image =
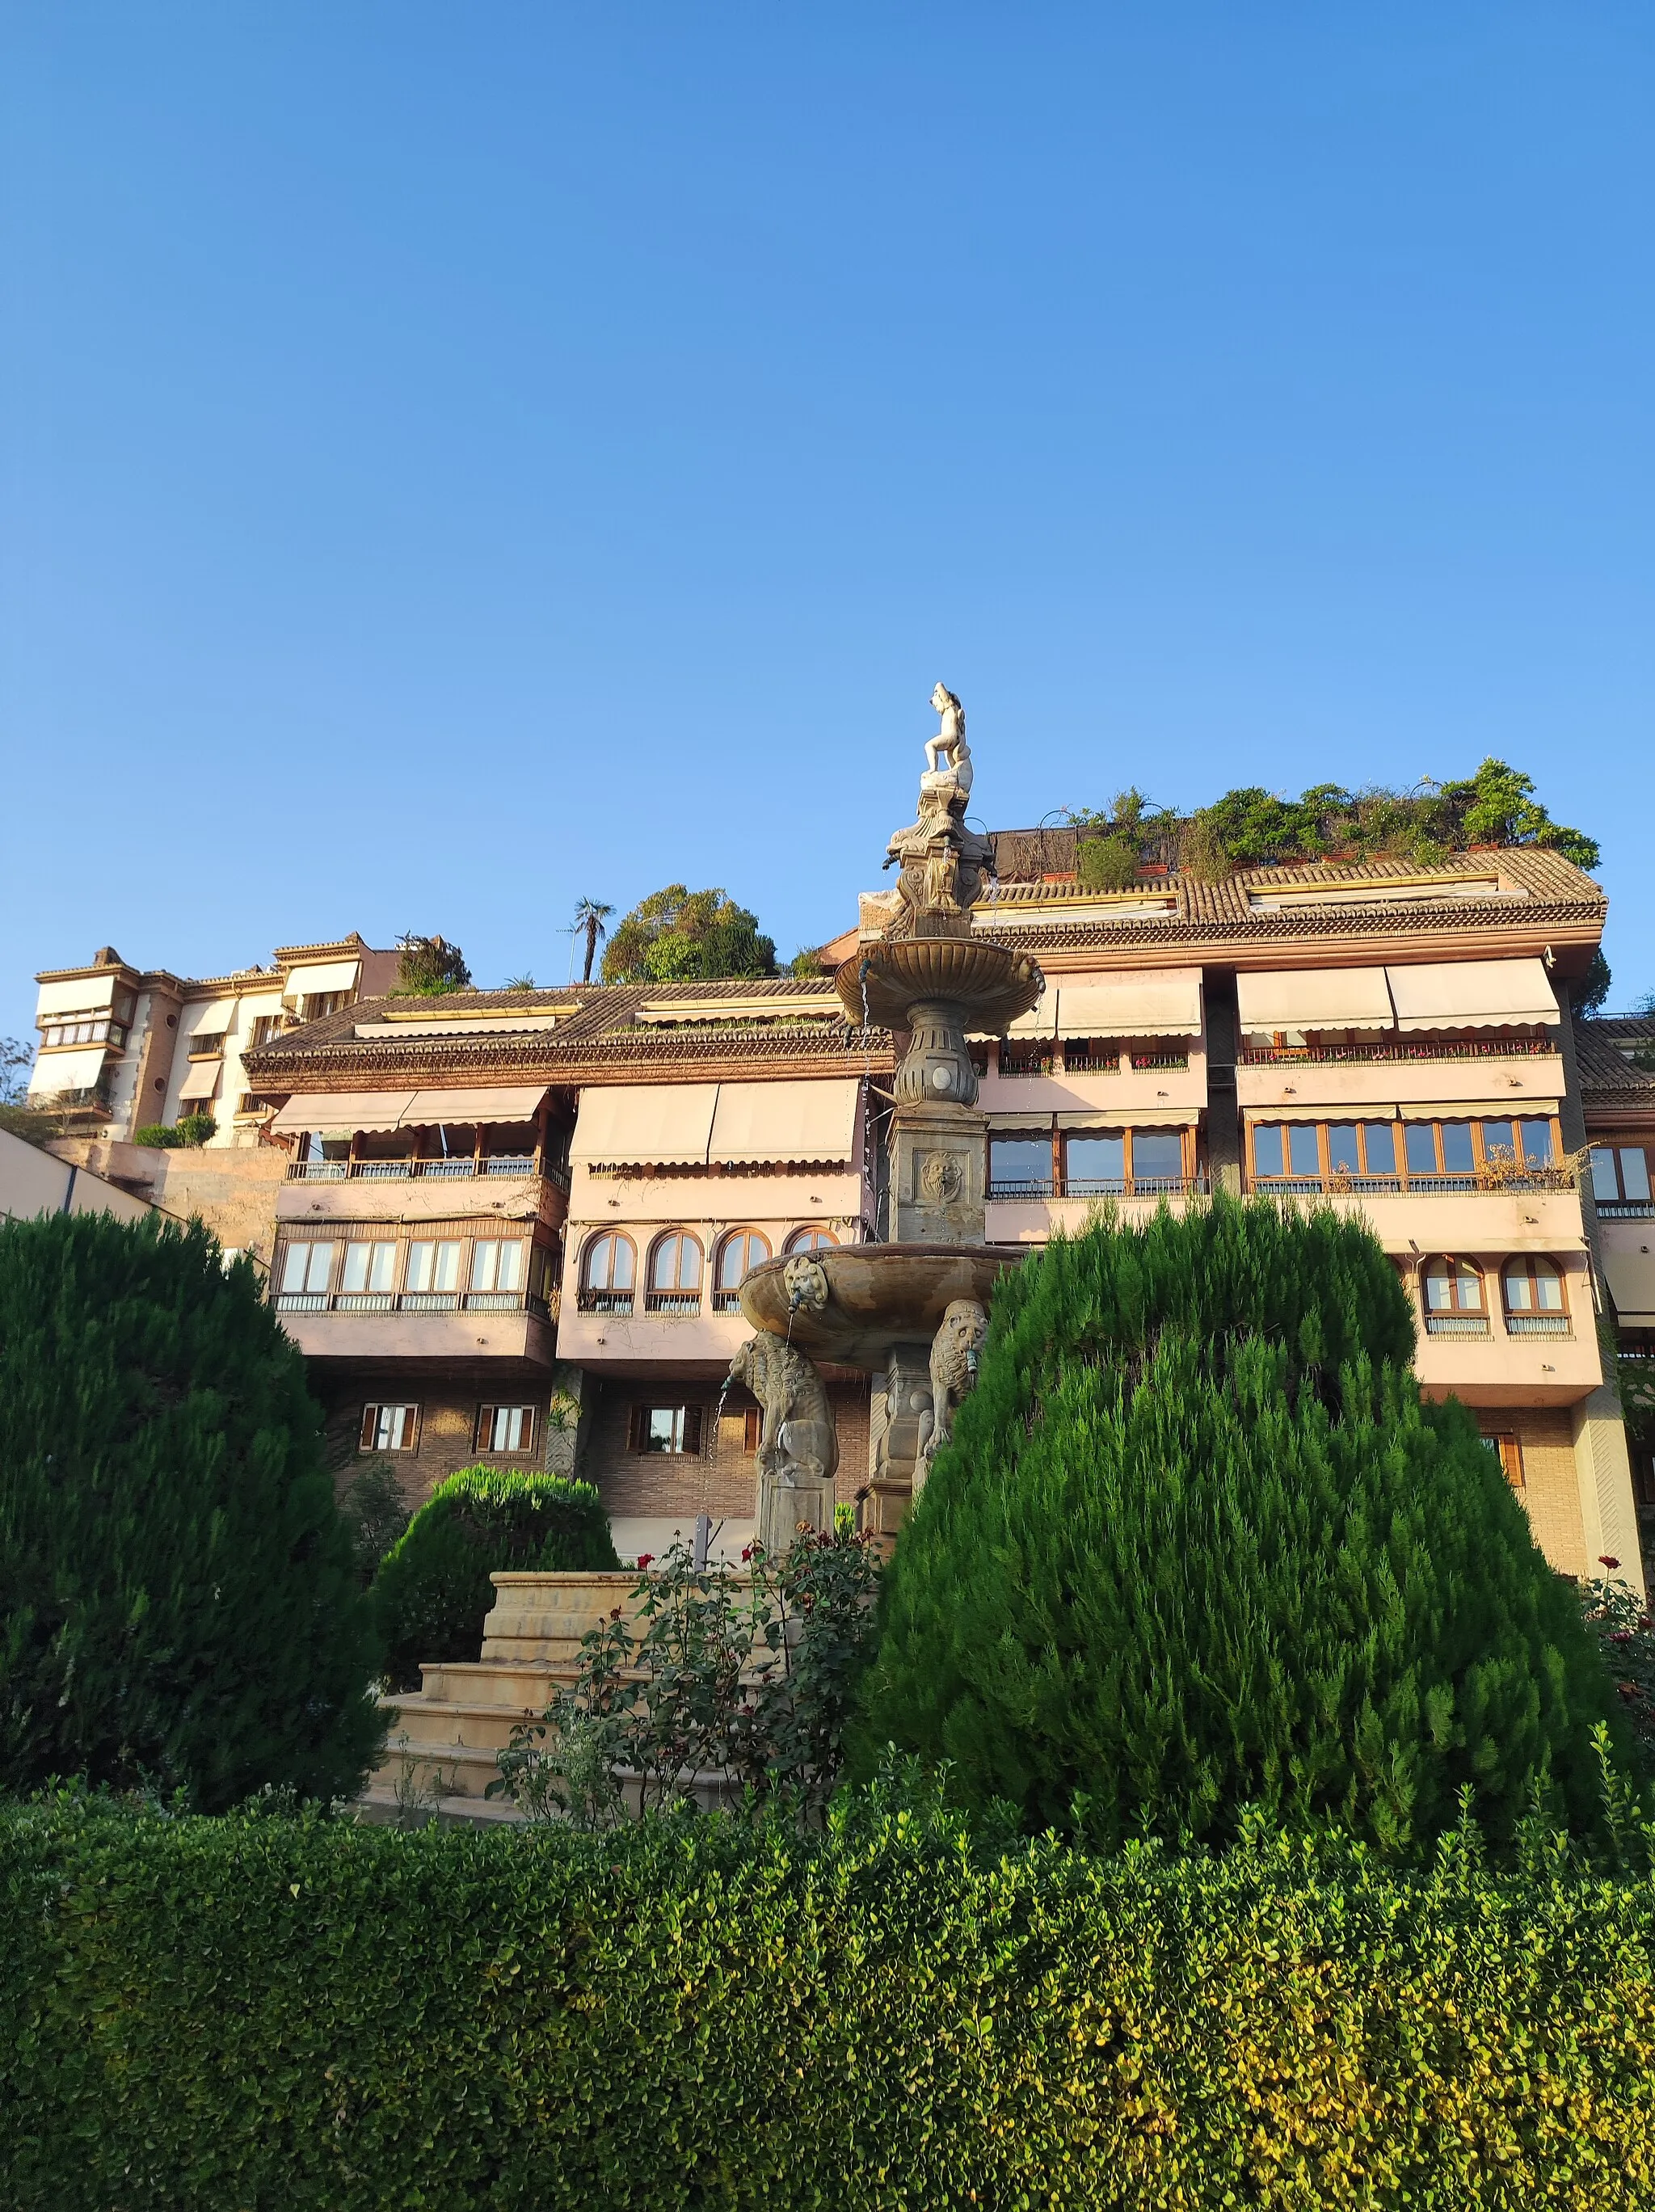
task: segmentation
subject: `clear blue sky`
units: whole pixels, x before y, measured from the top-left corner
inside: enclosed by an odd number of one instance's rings
[[[909,805],[939,675],[967,701],[984,817],[1006,827],[1139,783],[1155,798],[1193,805],[1228,786],[1456,775],[1493,751],[1531,769],[1555,813],[1603,838],[1618,1003],[1653,985],[1655,10],[1637,4],[1298,4],[677,6],[82,0],[7,10],[0,33],[0,1031],[30,1033],[33,970],[113,942],[128,958],[197,973],[263,958],[277,941],[422,927],[459,940],[484,983],[520,969],[563,981],[577,894],[627,905],[668,879],[724,885],[755,908],[785,953],[842,927]]]

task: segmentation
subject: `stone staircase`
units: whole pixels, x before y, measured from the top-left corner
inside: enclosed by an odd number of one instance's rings
[[[521,1816],[507,1800],[485,1798],[486,1789],[499,1777],[496,1759],[518,1723],[538,1718],[557,1687],[574,1682],[580,1640],[618,1605],[630,1609],[636,1573],[611,1572],[495,1572],[495,1605],[486,1619],[481,1657],[476,1662],[422,1664],[420,1692],[386,1695],[381,1702],[391,1720],[386,1750],[357,1805],[360,1818],[381,1821],[440,1820],[486,1823],[518,1821]]]

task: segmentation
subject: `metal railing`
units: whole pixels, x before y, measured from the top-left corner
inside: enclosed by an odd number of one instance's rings
[[[1257,1194],[1297,1195],[1422,1195],[1516,1193],[1520,1194],[1567,1193],[1575,1187],[1565,1170],[1541,1169],[1523,1175],[1472,1173],[1461,1175],[1361,1176],[1336,1172],[1326,1176],[1252,1176],[1248,1187]]]
[[[1130,1056],[1133,1071],[1185,1071],[1189,1067],[1189,1056],[1187,1051],[1169,1053],[1152,1054],[1132,1053]]]
[[[581,1312],[599,1315],[631,1315],[634,1309],[634,1292],[631,1290],[598,1290],[582,1287],[578,1295],[578,1310]]]
[[[990,1200],[1009,1200],[1041,1198],[1149,1197],[1200,1194],[1208,1188],[1205,1176],[1196,1176],[1092,1178],[1077,1176],[1064,1176],[1055,1186],[1052,1177],[1030,1177],[991,1180],[986,1194]]]
[[[1597,1200],[1597,1211],[1601,1219],[1655,1219],[1655,1200]]]
[[[1487,1338],[1491,1334],[1491,1325],[1487,1315],[1436,1313],[1428,1312],[1424,1317],[1428,1335]]]
[[[278,1312],[388,1313],[453,1313],[460,1311],[526,1312],[545,1317],[550,1310],[545,1299],[529,1292],[404,1292],[397,1293],[276,1293],[271,1302]]]
[[[645,1303],[646,1313],[673,1316],[691,1316],[700,1313],[701,1301],[700,1291],[651,1291],[646,1293]]]
[[[1569,1338],[1573,1334],[1569,1316],[1559,1314],[1526,1314],[1508,1312],[1505,1316],[1505,1325],[1507,1334],[1515,1336]]]
[[[317,1182],[340,1182],[347,1180],[461,1180],[493,1176],[526,1178],[543,1174],[555,1180],[567,1171],[540,1164],[536,1155],[488,1155],[479,1161],[467,1155],[452,1158],[353,1160],[296,1159],[289,1163],[286,1179]]]
[[[1400,1063],[1556,1056],[1557,1047],[1544,1040],[1490,1039],[1485,1042],[1447,1041],[1407,1045],[1400,1043],[1302,1047],[1244,1047],[1237,1053],[1237,1064],[1250,1066],[1312,1064]]]

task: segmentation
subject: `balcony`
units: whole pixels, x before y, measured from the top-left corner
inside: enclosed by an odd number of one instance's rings
[[[307,1358],[354,1360],[507,1359],[549,1369],[554,1354],[557,1304],[521,1293],[470,1292],[454,1294],[278,1294],[270,1299],[285,1332]]]
[[[698,1315],[702,1305],[699,1291],[652,1291],[646,1292],[645,1303],[646,1313],[652,1315],[685,1316]]]
[[[1555,1055],[1555,1048],[1547,1041],[1489,1038],[1486,1041],[1453,1041],[1294,1047],[1244,1047],[1237,1054],[1237,1065],[1247,1066],[1332,1065],[1442,1063],[1464,1060],[1546,1058]]]
[[[1147,1199],[1203,1194],[1208,1187],[1204,1174],[1191,1177],[1140,1177],[1102,1179],[1067,1176],[1054,1184],[1052,1177],[991,1180],[986,1194],[990,1201],[1014,1202],[1045,1199],[1088,1199],[1114,1197]]]
[[[583,1288],[578,1295],[578,1309],[580,1313],[611,1316],[631,1315],[634,1309],[634,1293],[630,1290],[599,1290]]]
[[[288,1181],[329,1182],[361,1181],[448,1181],[495,1177],[525,1178],[543,1174],[554,1181],[567,1173],[548,1164],[543,1168],[536,1154],[488,1156],[479,1160],[469,1156],[444,1158],[362,1159],[359,1160],[296,1159],[288,1164]]]
[[[1571,1339],[1573,1334],[1571,1322],[1567,1315],[1507,1313],[1505,1317],[1506,1330],[1509,1335]]]
[[[1490,1322],[1487,1315],[1428,1312],[1425,1316],[1425,1327],[1428,1335],[1488,1339],[1492,1334]]]
[[[1607,1200],[1600,1199],[1596,1202],[1596,1210],[1601,1220],[1655,1219],[1655,1200]]]
[[[1515,1173],[1499,1171],[1446,1175],[1395,1176],[1366,1176],[1337,1172],[1324,1176],[1252,1177],[1249,1186],[1251,1194],[1292,1196],[1454,1196],[1470,1194],[1522,1194],[1573,1192],[1575,1186],[1568,1171],[1561,1168],[1543,1168]]]
[[[427,1313],[465,1311],[478,1312],[528,1312],[549,1318],[549,1310],[545,1300],[527,1293],[492,1291],[442,1292],[406,1292],[397,1293],[276,1293],[271,1301],[278,1312],[381,1312]]]

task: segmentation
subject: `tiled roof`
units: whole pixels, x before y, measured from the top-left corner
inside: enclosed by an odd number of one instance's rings
[[[1622,1105],[1655,1108],[1655,1072],[1638,1067],[1625,1056],[1627,1046],[1647,1042],[1655,1059],[1655,1015],[1588,1018],[1576,1022],[1576,1054],[1584,1105]]]

